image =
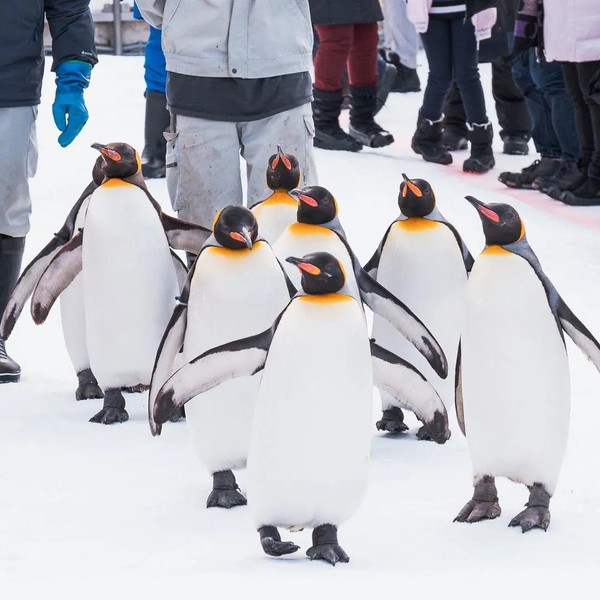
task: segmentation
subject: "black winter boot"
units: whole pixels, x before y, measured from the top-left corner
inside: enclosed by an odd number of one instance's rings
[[[341,110],[343,98],[342,90],[329,92],[313,88],[313,94],[314,98],[312,105],[315,128],[314,146],[318,148],[333,150],[339,150],[356,152],[362,149],[362,145],[342,130],[339,124],[339,117]]]
[[[401,62],[399,56],[396,52],[383,50],[379,52],[385,60],[396,68],[397,74],[390,91],[400,93],[413,92],[417,92],[421,90],[419,76],[418,78],[417,70],[406,66]]]
[[[169,128],[170,120],[170,115],[167,107],[165,94],[152,91],[146,92],[145,125],[144,133],[145,137],[145,144],[142,156],[142,173],[144,177],[149,179],[162,178],[166,176],[165,162],[166,146],[166,141],[163,134]]]
[[[532,183],[532,188],[537,190],[558,200],[562,191],[569,191],[575,189],[585,181],[585,173],[580,170],[577,162],[559,160],[555,172],[544,176],[539,176],[534,179]]]
[[[576,206],[596,206],[600,205],[600,179],[596,179],[591,177],[587,177],[583,184],[573,191],[566,191],[561,194],[559,200],[566,204]]]
[[[452,163],[452,156],[444,147],[442,141],[442,137],[443,117],[436,121],[432,121],[419,115],[416,132],[413,136],[411,143],[411,147],[415,153],[422,155],[425,161],[446,165]]]
[[[374,115],[377,107],[377,89],[375,86],[367,87],[357,87],[350,85],[350,92],[351,96],[350,119],[349,134],[360,143],[374,148],[383,147],[393,143],[394,139],[392,135],[377,124],[374,119]]]
[[[464,172],[481,173],[485,173],[495,166],[495,161],[492,150],[493,130],[491,122],[483,124],[468,124],[468,137],[471,144],[471,156],[463,162],[463,168]]]
[[[0,234],[0,317],[5,309],[13,289],[19,276],[25,243],[25,237],[13,237]],[[7,354],[5,346],[5,341],[0,337],[0,383],[15,382],[19,382],[21,371],[20,366]]]

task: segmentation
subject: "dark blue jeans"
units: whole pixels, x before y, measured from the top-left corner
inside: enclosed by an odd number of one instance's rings
[[[420,116],[435,122],[441,118],[445,97],[454,79],[461,95],[468,124],[484,124],[488,122],[484,97],[479,75],[477,51],[474,28],[470,19],[464,22],[462,18],[448,19],[439,19],[431,18],[427,31],[421,35],[429,66],[428,79],[420,112]]]
[[[532,48],[518,57],[513,65],[513,74],[515,82],[521,89],[525,97],[533,125],[532,136],[537,151],[542,157],[555,158],[571,161],[577,160],[578,145],[573,104],[566,91],[560,63],[552,62],[542,64],[536,60],[536,49]]]

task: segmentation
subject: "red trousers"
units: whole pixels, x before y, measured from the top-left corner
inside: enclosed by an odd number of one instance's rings
[[[315,80],[315,88],[324,91],[337,91],[342,89],[342,80],[344,71],[347,66],[349,84],[355,87],[370,87],[377,84],[378,27],[377,22],[362,24],[332,25],[316,25],[319,43],[314,62]]]

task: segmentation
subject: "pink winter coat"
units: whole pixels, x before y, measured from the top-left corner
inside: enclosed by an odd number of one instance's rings
[[[423,33],[427,31],[429,20],[429,10],[432,4],[432,0],[406,0],[407,4],[407,14],[409,19],[415,26],[417,33]],[[489,8],[474,15],[471,19],[475,28],[476,41],[480,41],[491,37],[491,30],[496,21],[497,15],[496,8]],[[599,0],[588,0],[591,2],[598,2]]]
[[[584,62],[600,60],[600,0],[544,0],[544,13],[543,32],[546,60],[551,61]]]

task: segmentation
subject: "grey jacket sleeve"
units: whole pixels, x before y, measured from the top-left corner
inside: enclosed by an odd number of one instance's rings
[[[136,0],[136,3],[145,21],[155,28],[161,29],[164,12],[165,4],[168,0]]]
[[[44,9],[52,40],[52,53],[53,59],[52,70],[54,71],[59,64],[67,60],[78,60],[87,62],[93,65],[97,63],[97,57],[94,40],[94,25],[89,7],[89,0],[44,0]]]

